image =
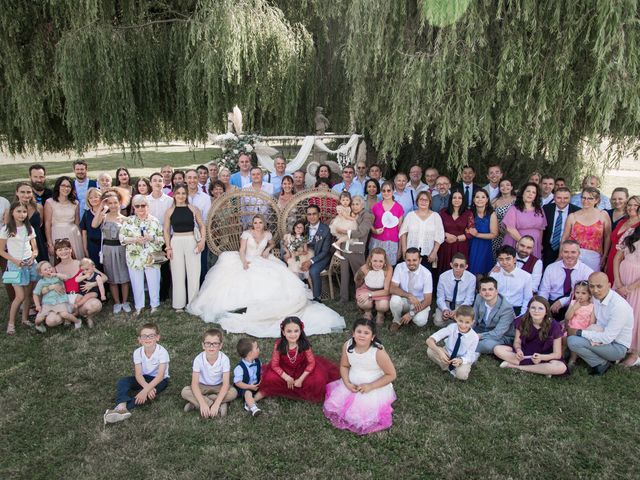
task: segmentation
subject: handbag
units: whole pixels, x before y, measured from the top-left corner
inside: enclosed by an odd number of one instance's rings
[[[21,283],[22,275],[22,266],[17,270],[8,270],[3,272],[2,279],[4,284],[10,284],[12,285]],[[22,252],[20,256],[23,257],[26,249],[26,242],[29,240],[27,235],[23,244]]]
[[[161,251],[157,251],[159,252],[153,252],[148,255],[146,265],[149,266],[157,265],[161,265],[167,262],[168,260],[167,256],[166,256],[165,252]]]

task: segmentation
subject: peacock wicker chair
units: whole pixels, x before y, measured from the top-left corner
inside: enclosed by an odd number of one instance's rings
[[[294,195],[281,211],[278,228],[281,238],[291,231],[294,223],[299,219],[306,221],[306,208],[310,205],[315,205],[319,207],[320,211],[320,221],[328,225],[337,214],[336,207],[339,202],[339,195],[330,190],[315,189],[311,189],[300,192]],[[340,260],[333,256],[328,268],[320,274],[323,280],[322,297],[335,299],[333,277],[336,276],[339,286],[340,276]]]
[[[273,197],[263,192],[244,190],[233,190],[218,197],[212,204],[208,214],[206,228],[206,238],[209,249],[216,255],[226,251],[238,251],[240,247],[240,237],[243,231],[250,228],[253,217],[257,214],[261,214],[265,219],[266,227],[272,234],[274,242],[278,243],[280,238],[278,229],[280,210]]]

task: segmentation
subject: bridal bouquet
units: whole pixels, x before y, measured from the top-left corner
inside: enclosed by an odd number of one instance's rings
[[[305,246],[308,241],[307,236],[303,236],[297,237],[292,238],[287,248],[294,257],[296,262],[300,261],[300,256],[295,254],[299,251],[297,250]]]

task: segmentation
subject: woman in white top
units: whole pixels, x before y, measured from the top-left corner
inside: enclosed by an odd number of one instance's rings
[[[407,214],[405,217],[400,230],[400,240],[403,257],[407,249],[412,247],[417,248],[421,251],[421,264],[433,272],[433,265],[437,263],[439,246],[444,242],[444,229],[442,220],[439,214],[431,210],[432,197],[428,191],[422,191],[417,194],[416,202],[417,209]]]
[[[366,262],[357,272],[354,279],[356,286],[356,300],[358,307],[363,311],[363,318],[370,320],[372,319],[372,312],[375,307],[377,313],[376,318],[376,324],[381,326],[384,322],[384,317],[389,308],[390,293],[389,292],[393,269],[388,261],[386,253],[382,248],[373,248],[370,252]]]

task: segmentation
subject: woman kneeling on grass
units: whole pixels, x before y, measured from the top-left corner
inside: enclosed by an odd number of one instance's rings
[[[562,358],[562,340],[563,334],[561,324],[553,319],[550,314],[550,306],[546,299],[536,295],[529,302],[527,312],[514,320],[515,336],[513,346],[501,345],[495,347],[493,352],[496,356],[504,361],[500,364],[500,368],[513,368],[528,372],[550,376],[566,374],[567,367]]]

